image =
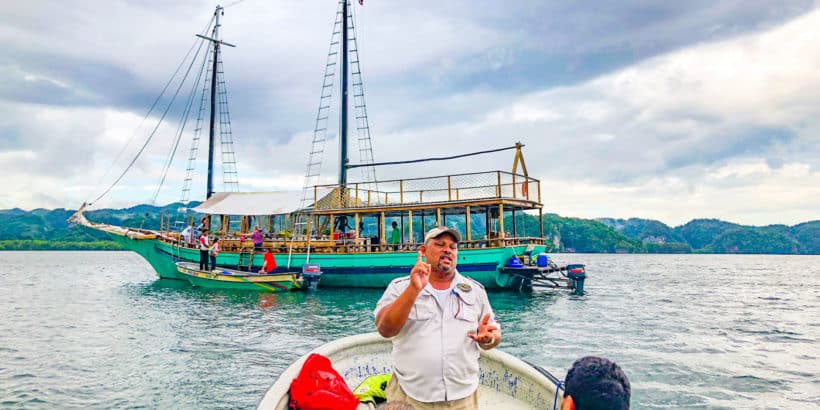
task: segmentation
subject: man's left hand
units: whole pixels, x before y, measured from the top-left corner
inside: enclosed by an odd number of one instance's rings
[[[490,314],[486,313],[480,322],[478,327],[477,332],[467,334],[470,338],[483,345],[487,345],[494,344],[500,337],[500,331],[498,326],[490,323]]]

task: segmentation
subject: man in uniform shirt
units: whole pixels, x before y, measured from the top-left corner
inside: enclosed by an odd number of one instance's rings
[[[457,230],[438,226],[427,233],[424,243],[419,249],[418,259],[409,276],[392,281],[377,304],[375,311],[377,331],[384,337],[393,339],[392,359],[394,376],[387,385],[387,401],[406,401],[418,409],[439,408],[478,409],[479,348],[487,350],[497,346],[501,340],[501,334],[485,291],[479,283],[463,276],[456,269],[460,234]]]

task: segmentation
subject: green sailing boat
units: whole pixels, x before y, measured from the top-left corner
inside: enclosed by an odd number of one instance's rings
[[[221,45],[231,45],[219,40],[219,18],[223,9],[217,6],[212,36],[198,36],[210,43],[213,60],[211,85],[210,130],[206,201],[186,211],[195,213],[202,226],[220,238],[221,250],[216,261],[217,267],[252,272],[262,265],[264,248],[272,251],[279,267],[275,273],[289,272],[294,267],[320,265],[322,273],[319,287],[386,287],[391,280],[407,274],[414,264],[425,232],[438,225],[458,229],[462,234],[458,257],[458,271],[488,287],[530,291],[534,287],[583,289],[583,265],[558,266],[553,263],[543,263],[549,240],[544,237],[540,181],[528,175],[520,143],[499,149],[449,157],[382,163],[374,161],[350,0],[339,0],[304,185],[298,198],[291,192],[213,192],[214,149],[217,111],[224,105],[216,87]],[[124,247],[144,256],[161,278],[188,280],[190,276],[180,272],[178,263],[199,261],[199,248],[172,223],[173,215],[162,216],[159,230],[124,227],[90,222],[83,214],[89,204],[84,204],[70,220],[88,228],[106,232]],[[505,150],[514,152],[511,171],[487,170],[459,174],[428,176],[413,175],[403,179],[377,180],[375,169],[380,166],[452,159],[473,155],[484,155]],[[336,67],[340,67],[339,176],[336,184],[319,184],[319,178],[333,90],[336,84]],[[349,134],[355,133],[361,163],[351,164],[348,155]],[[348,181],[348,170],[362,169],[362,181]],[[235,181],[235,171],[226,177],[225,183]],[[256,243],[250,239],[254,228],[258,230]],[[188,226],[194,217],[189,213],[184,225]],[[221,144],[225,146],[225,134],[220,130]],[[349,109],[354,111],[349,124]]]

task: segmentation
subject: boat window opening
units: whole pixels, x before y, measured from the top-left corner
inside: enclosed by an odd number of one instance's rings
[[[502,216],[501,220],[503,221],[503,227],[504,225],[503,231],[501,231],[504,235],[504,237],[510,237],[514,235],[513,229],[514,217],[513,212],[505,209]]]
[[[438,226],[438,222],[437,218],[435,214],[425,214],[423,221],[424,229],[422,230],[421,241],[419,242],[422,242],[424,236],[428,230],[434,228],[432,227]]]
[[[331,232],[331,216],[319,216],[319,233],[322,238],[326,239],[330,236]],[[345,221],[349,220],[349,218],[345,216]]]
[[[239,217],[233,216],[228,216],[227,232],[231,233],[242,234],[242,222]]]
[[[458,208],[459,213],[455,213],[449,214],[446,222],[448,227],[456,229],[461,235],[463,239],[467,239],[466,230],[466,214],[465,216],[466,209],[462,208]]]
[[[517,225],[515,208],[514,207],[511,211],[511,226],[512,236],[514,237],[518,237],[517,232]]]

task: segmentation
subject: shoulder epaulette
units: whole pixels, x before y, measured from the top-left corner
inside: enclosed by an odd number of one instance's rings
[[[404,281],[408,281],[410,280],[410,276],[408,275],[406,276],[399,277],[395,279],[393,279],[390,283],[391,285],[395,283],[396,284],[397,284]]]
[[[482,289],[484,289],[484,287],[481,283],[476,280],[465,276],[464,278],[469,281],[470,281],[477,286]]]

